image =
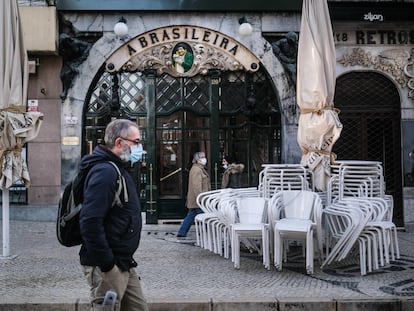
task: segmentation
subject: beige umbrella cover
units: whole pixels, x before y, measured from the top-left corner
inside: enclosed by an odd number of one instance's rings
[[[328,7],[326,0],[303,0],[301,25],[298,49],[297,94],[297,102],[300,108],[300,113],[297,139],[302,151],[301,164],[307,166],[313,171],[315,187],[317,191],[325,191],[330,174],[331,155],[332,147],[339,137],[342,127],[333,103],[335,87],[335,49]]]
[[[0,85],[1,89],[0,100],[0,160],[1,166],[0,189],[7,189],[18,180],[22,180],[26,186],[30,186],[30,179],[26,164],[21,156],[21,149],[25,142],[29,141],[36,137],[40,128],[41,122],[43,115],[39,112],[26,112],[26,107],[28,80],[28,62],[26,50],[24,49],[23,36],[20,23],[18,7],[16,0],[2,0],[0,3],[1,20],[0,25],[0,50],[2,53],[0,60]]]

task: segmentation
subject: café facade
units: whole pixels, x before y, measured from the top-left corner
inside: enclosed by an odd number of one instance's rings
[[[201,150],[206,151],[213,190],[221,185],[221,158],[228,153],[246,166],[242,178],[243,186],[257,186],[261,165],[268,163],[300,163],[301,151],[297,142],[297,133],[299,110],[296,103],[296,63],[289,60],[296,57],[297,40],[300,36],[301,1],[254,1],[224,1],[218,4],[200,0],[190,1],[111,1],[44,1],[43,9],[21,1],[20,6],[27,39],[31,69],[29,85],[29,103],[45,114],[41,132],[36,140],[27,144],[26,151],[32,183],[23,196],[14,199],[24,204],[56,204],[62,188],[74,174],[81,157],[103,141],[104,128],[109,121],[118,118],[127,118],[137,123],[141,130],[145,154],[143,161],[131,167],[148,223],[179,221],[186,213],[185,202],[188,169],[194,152]],[[387,193],[394,196],[394,217],[396,223],[409,229],[414,223],[414,63],[414,44],[413,1],[328,1],[333,29],[336,52],[336,87],[334,105],[340,110],[339,117],[343,127],[340,139],[335,144],[333,150],[339,159],[375,160],[383,163]],[[39,15],[36,24],[54,23],[55,31],[45,28],[54,43],[46,45],[31,37],[34,10]]]

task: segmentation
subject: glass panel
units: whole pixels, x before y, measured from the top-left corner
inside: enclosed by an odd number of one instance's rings
[[[110,86],[112,83],[111,75],[110,77],[108,73],[103,74],[90,95],[90,99],[87,112],[88,116],[101,117],[109,113],[109,105],[108,107],[109,102],[112,97],[112,89]]]
[[[209,117],[202,117],[190,112],[184,112],[185,120],[185,129],[183,137],[185,143],[184,147],[186,158],[186,167],[188,171],[191,167],[192,163],[192,159],[195,152],[202,151],[206,153],[207,160],[211,159],[210,136],[211,132],[210,125],[210,121]],[[210,165],[209,161],[206,167],[208,172],[211,174],[210,169]]]
[[[199,114],[209,114],[209,82],[207,78],[201,75],[190,78],[175,78],[165,74],[157,79],[156,112],[162,114],[169,113],[182,107],[193,110]]]
[[[184,107],[187,107],[200,114],[209,114],[209,82],[207,77],[198,75],[192,78],[183,78],[183,94],[184,100],[182,100]]]
[[[123,72],[120,77],[120,83],[119,87],[121,105],[123,112],[129,115],[133,115],[146,112],[145,85],[145,83],[142,77],[142,72],[137,72],[133,73]]]
[[[245,77],[245,73],[241,71],[234,72],[227,72],[223,73],[223,77],[221,80],[221,94],[220,98],[222,106],[221,107],[221,113],[225,113],[229,114],[233,113],[237,113],[244,109],[244,105],[246,96]]]
[[[177,109],[178,107],[182,106],[182,102],[181,95],[182,91],[181,86],[181,79],[172,77],[166,74],[158,77],[156,81],[157,85],[156,102],[156,113],[167,113]]]
[[[205,117],[200,117],[194,114],[187,112],[179,111],[169,116],[163,117],[158,117],[156,122],[157,126],[157,151],[159,162],[159,199],[180,199],[185,198],[187,190],[187,174],[191,166],[193,154],[198,151],[205,151],[208,157],[210,150],[210,141],[209,119]]]
[[[220,122],[219,140],[220,150],[220,158],[227,154],[231,155],[237,162],[245,165],[245,170],[242,176],[242,187],[257,186],[258,178],[258,174],[261,169],[261,165],[265,163],[280,163],[281,159],[280,156],[281,152],[280,143],[280,120],[277,115],[261,114],[253,116],[247,116],[241,113],[237,115],[227,116],[220,116]]]
[[[157,152],[159,159],[159,198],[180,199],[182,195],[182,188],[183,184],[182,173],[182,151],[181,149],[182,115],[181,111],[167,117],[157,119]]]

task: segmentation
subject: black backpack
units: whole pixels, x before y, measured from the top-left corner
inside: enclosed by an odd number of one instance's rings
[[[85,181],[91,167],[87,168],[89,169],[80,170],[70,183],[66,185],[59,201],[56,228],[56,230],[58,241],[64,246],[70,247],[82,244],[82,240],[80,232],[79,217],[80,211],[82,207],[83,197],[83,190]],[[128,202],[128,195],[125,180],[116,164],[111,161],[107,163],[111,163],[117,171],[118,175],[118,180],[117,182],[118,186],[112,206],[122,206],[120,195],[124,188],[124,202]]]

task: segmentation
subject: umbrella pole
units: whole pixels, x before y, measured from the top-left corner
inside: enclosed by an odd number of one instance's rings
[[[3,189],[2,192],[2,222],[3,242],[3,257],[9,257],[10,253],[9,246],[9,189]]]

